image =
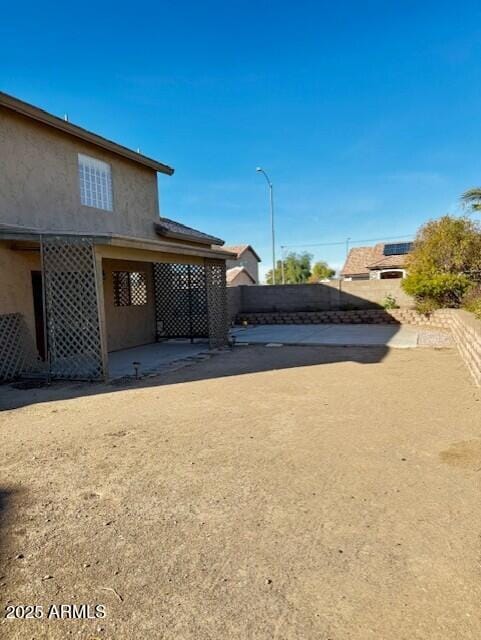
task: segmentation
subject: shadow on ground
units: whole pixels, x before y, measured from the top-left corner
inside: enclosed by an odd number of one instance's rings
[[[238,346],[218,352],[201,360],[175,363],[175,368],[136,380],[132,378],[124,378],[108,383],[76,383],[54,382],[49,385],[23,383],[4,385],[0,386],[0,410],[10,410],[34,404],[108,393],[135,388],[144,388],[160,386],[276,370],[343,362],[354,362],[364,365],[380,363],[388,353],[389,348],[385,346],[355,347],[305,346],[292,346],[272,347],[250,345],[252,346]]]
[[[9,521],[12,520],[13,512],[13,502],[14,498],[20,491],[10,488],[2,487],[0,490],[0,575],[4,576],[8,552],[10,548],[7,532]]]

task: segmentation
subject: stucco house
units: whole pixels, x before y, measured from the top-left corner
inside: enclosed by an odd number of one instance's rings
[[[225,246],[224,249],[234,254],[231,258],[226,261],[227,273],[227,286],[252,285],[258,284],[259,280],[258,264],[262,261],[251,245],[236,245],[234,246]]]
[[[169,166],[113,142],[6,94],[0,92],[0,268],[2,276],[0,291],[0,379],[9,379],[38,365],[38,355],[51,377],[74,379],[104,379],[108,377],[108,352],[175,337],[207,338],[214,347],[227,342],[226,259],[232,255],[223,249],[221,239],[159,215],[157,173],[169,176],[174,172]]]
[[[379,243],[371,247],[357,247],[350,250],[340,274],[343,279],[350,280],[386,279],[399,278],[404,278],[406,274],[405,264],[407,255],[410,251],[412,246],[412,242],[403,242],[401,243]]]

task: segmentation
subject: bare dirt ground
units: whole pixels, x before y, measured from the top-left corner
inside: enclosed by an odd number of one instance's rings
[[[0,590],[2,604],[39,604],[47,612],[51,603],[106,604],[105,620],[1,620],[0,638],[62,640],[66,638],[229,640],[468,639],[481,638],[481,408],[480,395],[455,350],[401,350],[288,347],[240,347],[181,370],[128,386],[60,385],[47,390],[14,391],[3,386],[0,400],[13,408],[0,414],[0,543],[2,555]]]

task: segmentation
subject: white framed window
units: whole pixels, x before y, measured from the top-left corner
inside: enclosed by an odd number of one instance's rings
[[[113,211],[112,200],[112,187],[111,168],[110,164],[82,154],[78,154],[78,162],[80,193],[81,204],[87,206],[110,211]]]

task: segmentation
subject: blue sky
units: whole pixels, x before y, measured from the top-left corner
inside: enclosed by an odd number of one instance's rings
[[[275,186],[278,246],[411,235],[424,220],[449,212],[460,213],[459,194],[470,186],[481,184],[481,4],[474,2],[383,2],[265,1],[199,2],[87,3],[5,3],[0,24],[0,88],[61,116],[67,111],[70,120],[176,167],[174,177],[160,177],[161,214],[224,237],[228,243],[252,243],[268,265],[270,258],[268,204],[265,181],[254,170],[260,164],[268,171]],[[314,256],[340,266],[344,257],[344,245],[312,248]]]

